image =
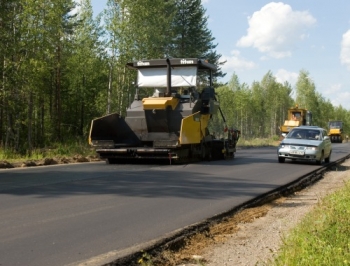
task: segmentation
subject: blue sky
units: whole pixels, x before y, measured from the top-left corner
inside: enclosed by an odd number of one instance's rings
[[[271,71],[279,82],[289,81],[294,88],[300,70],[306,70],[315,84],[317,92],[321,93],[324,98],[329,100],[336,106],[341,105],[350,111],[350,0],[292,0],[280,2],[276,2],[261,0],[202,0],[208,19],[208,27],[215,39],[214,43],[218,44],[216,51],[222,55],[221,60],[228,60],[223,69],[227,76],[219,81],[226,82],[230,79],[233,73],[237,74],[240,82],[250,85],[254,81],[260,81],[267,72]],[[95,15],[105,8],[106,0],[91,0]]]

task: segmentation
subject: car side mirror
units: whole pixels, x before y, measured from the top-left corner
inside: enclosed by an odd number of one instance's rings
[[[324,140],[330,139],[329,136],[324,136]]]

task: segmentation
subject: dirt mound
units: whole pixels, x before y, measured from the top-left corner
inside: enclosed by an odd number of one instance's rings
[[[0,169],[10,168],[23,167],[30,167],[43,166],[60,164],[79,163],[97,161],[101,160],[96,156],[88,156],[76,155],[72,157],[65,157],[45,158],[37,160],[21,160],[10,162],[5,160],[1,161],[0,162]]]

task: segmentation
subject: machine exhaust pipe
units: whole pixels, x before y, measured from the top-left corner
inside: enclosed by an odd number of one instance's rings
[[[172,96],[171,95],[171,70],[170,59],[168,58],[166,59],[167,65],[167,87],[165,96],[168,97]]]

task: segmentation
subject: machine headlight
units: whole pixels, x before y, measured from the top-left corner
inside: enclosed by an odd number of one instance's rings
[[[318,150],[318,147],[306,147],[307,150]]]

